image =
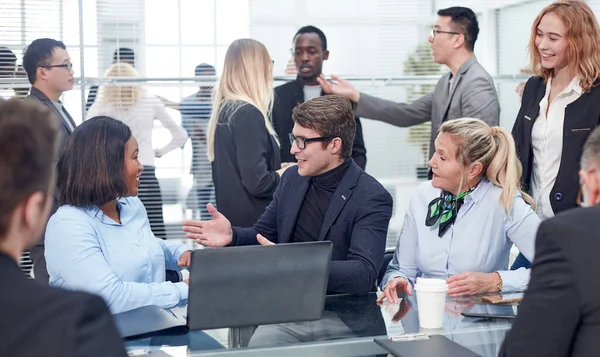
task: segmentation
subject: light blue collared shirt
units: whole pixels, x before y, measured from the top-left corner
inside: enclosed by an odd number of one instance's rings
[[[438,237],[439,222],[429,228],[425,224],[425,219],[428,213],[428,205],[435,198],[440,196],[441,190],[433,187],[430,180],[421,184],[411,198],[393,258],[388,267],[381,286],[385,286],[392,277],[406,277],[413,285],[417,276],[445,279],[456,274],[466,272],[499,272],[503,282],[503,291],[520,291],[526,289],[529,279],[529,270],[523,268],[513,271],[507,271],[510,249],[514,243],[529,261],[533,260],[536,231],[541,221],[518,191],[513,201],[511,213],[508,217],[498,201],[503,189],[494,185],[484,178],[472,193],[466,197],[454,223],[442,237]]]
[[[157,305],[164,308],[169,308],[187,303],[188,287],[184,282],[174,283],[165,281],[165,270],[180,270],[177,264],[181,254],[189,248],[184,245],[168,242],[155,237],[151,231],[146,211],[141,201],[136,196],[118,199],[122,225],[117,223],[107,216],[97,207],[79,208],[67,205],[60,207],[48,222],[45,237],[45,256],[51,285],[68,289],[85,291],[101,296],[114,314],[149,305]]]

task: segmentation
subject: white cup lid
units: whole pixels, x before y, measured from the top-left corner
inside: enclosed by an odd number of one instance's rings
[[[448,285],[444,279],[426,278],[417,278],[415,286],[415,290],[425,290],[444,291],[448,289]]]

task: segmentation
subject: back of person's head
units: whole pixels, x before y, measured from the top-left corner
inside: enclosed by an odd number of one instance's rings
[[[118,83],[101,86],[98,93],[98,103],[107,103],[116,106],[122,107],[126,109],[137,103],[140,98],[144,95],[144,89],[142,86],[132,85],[127,85]],[[136,69],[130,64],[123,62],[116,62],[111,65],[105,73],[105,77],[110,77],[139,78],[140,76]]]
[[[322,30],[314,26],[310,25],[306,26],[304,26],[299,29],[294,36],[294,41],[298,35],[309,33],[314,33],[318,35],[321,41],[323,51],[327,51],[327,40],[325,35]]]
[[[273,101],[273,88],[272,61],[266,48],[262,43],[251,39],[238,39],[231,44],[226,52],[222,75],[221,75],[214,98],[213,109],[209,123],[207,135],[208,143],[208,155],[210,160],[214,161],[214,136],[218,120],[224,103],[231,103],[234,107],[243,104],[243,102],[251,104],[257,108],[263,115],[268,132],[276,138],[276,135],[269,118],[271,113]],[[232,113],[236,108],[228,107],[228,112]]]
[[[580,195],[583,194],[583,200],[578,196],[578,204],[585,206],[595,205],[600,203],[600,127],[596,127],[596,129],[590,134],[585,143],[582,152],[580,164],[581,165],[581,169],[579,173],[580,179]]]
[[[543,68],[540,53],[536,45],[536,40],[539,31],[538,27],[544,16],[549,13],[555,14],[562,22],[566,30],[565,39],[567,43],[566,56],[570,73],[580,78],[580,87],[586,92],[596,85],[600,76],[600,34],[600,28],[594,13],[584,1],[576,0],[559,0],[549,5],[543,9],[533,22],[528,46],[530,59],[530,67],[535,75],[549,79],[553,74],[553,68]]]
[[[533,205],[533,200],[520,190],[520,181],[522,173],[522,167],[520,162],[517,158],[515,143],[510,133],[505,129],[498,126],[491,127],[480,119],[468,118],[446,121],[440,128],[440,134],[449,134],[457,146],[457,159],[462,171],[467,167],[477,163],[481,164],[481,174],[496,186],[504,188],[499,201],[507,213],[511,211],[514,197],[517,191],[521,192],[526,202]],[[458,192],[462,191],[462,182]]]
[[[211,65],[205,63],[201,63],[195,67],[194,71],[194,75],[199,78],[206,77],[216,77],[216,72],[215,68]],[[213,87],[213,83],[201,83],[200,88],[203,92],[204,95],[209,96],[212,92]]]
[[[356,131],[356,123],[352,106],[350,100],[344,97],[336,95],[327,95],[312,99],[300,104],[294,108],[292,116],[294,123],[302,127],[314,130],[322,137],[339,137],[342,142],[341,156],[344,158],[350,157],[352,152],[352,148]],[[324,148],[329,144],[323,141],[322,145]]]
[[[214,67],[213,66],[206,63],[202,63],[198,65],[197,65],[194,70],[194,75],[199,77],[206,76],[216,76],[216,71]]]
[[[27,74],[30,83],[35,84],[37,77],[37,69],[44,66],[50,65],[55,48],[59,48],[66,49],[66,46],[60,41],[48,38],[35,39],[25,50],[23,58],[23,66]]]
[[[58,179],[60,196],[59,204],[80,207],[101,206],[110,201],[128,195],[127,186],[125,182],[125,145],[132,136],[130,128],[125,124],[113,118],[102,116],[98,116],[85,121],[77,127],[67,141],[66,145],[58,163]]]
[[[585,143],[582,151],[581,160],[581,168],[583,169],[596,168],[600,169],[600,127],[596,127],[596,129],[590,134]]]
[[[456,6],[444,9],[440,9],[437,13],[438,16],[450,17],[454,26],[453,30],[464,35],[465,47],[468,51],[473,52],[475,43],[478,37],[479,31],[477,16],[470,8],[464,7]]]
[[[13,51],[6,47],[0,47],[0,77],[12,77],[16,75],[17,69],[17,58]]]
[[[18,224],[24,224],[30,227],[29,241],[24,243],[28,246],[34,242],[40,235],[45,225],[52,202],[55,172],[54,165],[57,156],[58,134],[58,120],[47,108],[34,101],[22,101],[14,99],[6,101],[0,98],[0,241],[7,239],[14,217],[18,217],[27,221]],[[23,214],[14,215],[16,209],[21,209]]]
[[[133,50],[129,48],[122,47],[117,49],[116,49],[113,54],[113,63],[122,62],[127,63],[133,66],[135,66],[135,55]]]

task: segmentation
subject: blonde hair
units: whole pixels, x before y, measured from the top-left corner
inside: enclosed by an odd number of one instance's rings
[[[250,39],[238,39],[231,44],[226,53],[223,71],[214,96],[213,108],[207,130],[208,156],[210,161],[214,161],[214,144],[216,128],[220,114],[226,103],[231,103],[234,107],[228,107],[228,118],[238,108],[246,103],[253,105],[262,113],[266,127],[270,135],[277,138],[270,120],[273,102],[273,88],[272,61],[265,46],[260,42]]]
[[[128,109],[132,106],[137,103],[140,98],[144,95],[144,88],[140,86],[124,85],[117,83],[115,84],[104,85],[99,88],[97,101],[126,109]],[[119,62],[111,65],[105,73],[105,77],[128,77],[135,78],[139,77],[139,74],[133,66],[127,63]]]
[[[542,68],[541,57],[535,43],[538,27],[543,16],[550,12],[558,16],[566,28],[565,38],[567,42],[566,56],[570,74],[580,77],[580,85],[583,91],[587,92],[598,84],[597,80],[600,76],[600,35],[600,28],[593,12],[584,1],[576,0],[559,0],[544,8],[534,21],[532,27],[528,46],[530,59],[530,67],[535,75],[542,77],[547,81],[553,74],[553,69]]]
[[[457,147],[457,158],[461,167],[461,173],[465,166],[478,162],[482,164],[482,173],[496,186],[503,188],[499,202],[508,215],[511,211],[513,199],[517,191],[521,193],[527,203],[534,207],[533,199],[521,189],[520,181],[522,173],[522,166],[516,155],[515,143],[510,133],[506,130],[497,126],[491,127],[480,119],[463,118],[445,122],[440,129],[440,134],[444,133],[452,136]],[[462,181],[458,192],[462,191]]]

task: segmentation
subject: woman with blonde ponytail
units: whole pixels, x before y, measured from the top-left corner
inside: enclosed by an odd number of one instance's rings
[[[264,45],[252,39],[238,39],[231,44],[226,53],[222,74],[214,96],[213,111],[208,125],[207,140],[208,157],[212,164],[212,172],[218,210],[229,219],[233,226],[251,227],[262,214],[269,203],[283,173],[289,165],[281,166],[279,144],[270,120],[273,97],[272,61]]]
[[[429,163],[433,172],[433,179],[420,185],[410,200],[394,256],[383,279],[384,292],[378,300],[386,299],[396,302],[401,291],[412,295],[412,286],[417,276],[446,279],[451,297],[491,292],[525,290],[529,279],[529,271],[524,268],[513,271],[507,270],[510,250],[514,243],[528,259],[533,259],[535,236],[540,220],[531,207],[533,199],[520,189],[521,166],[515,154],[515,144],[509,132],[499,127],[491,127],[480,119],[462,118],[443,123],[435,143],[435,152]]]

